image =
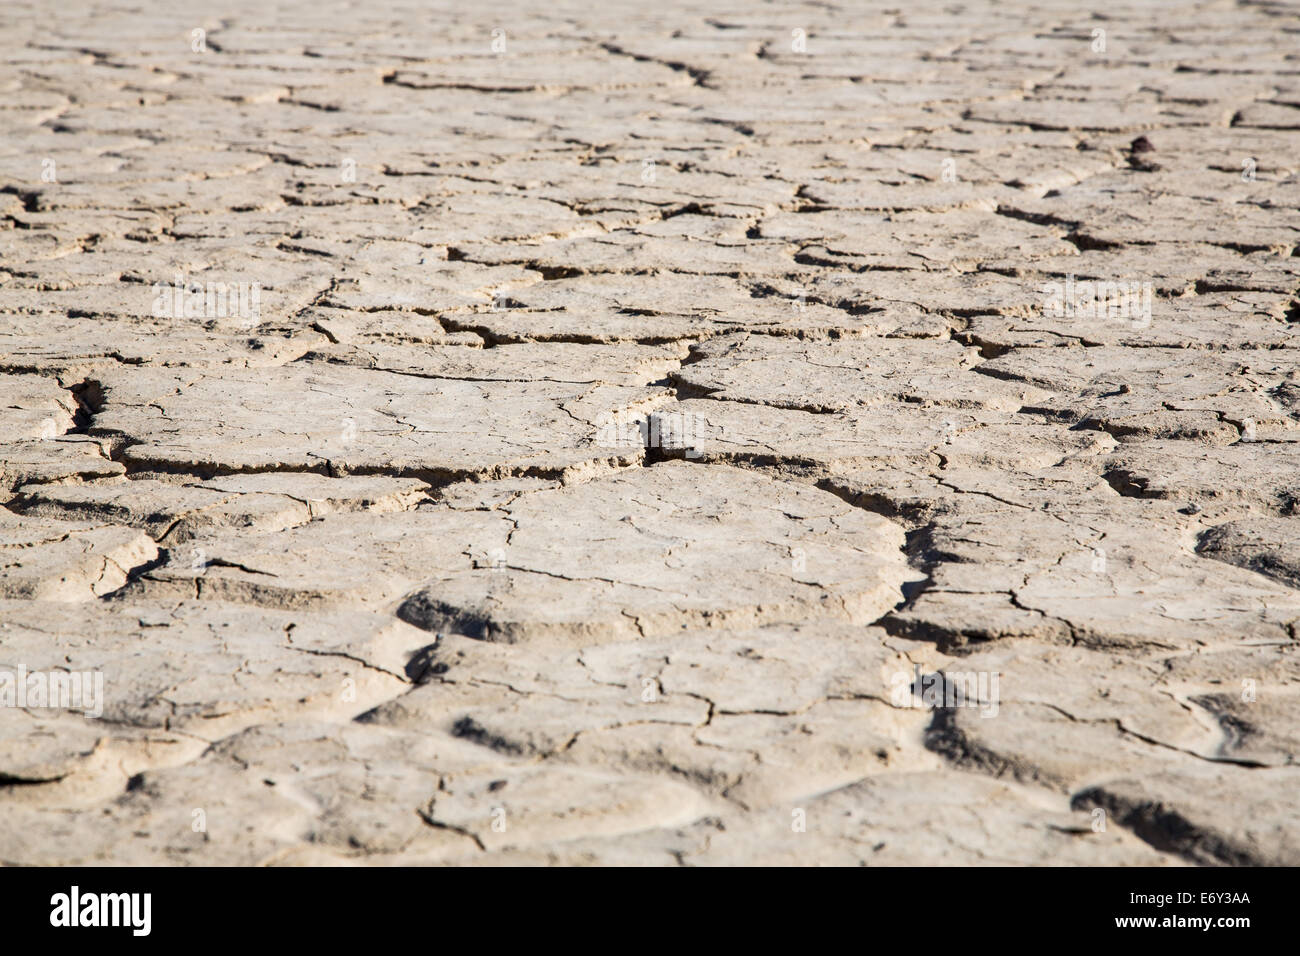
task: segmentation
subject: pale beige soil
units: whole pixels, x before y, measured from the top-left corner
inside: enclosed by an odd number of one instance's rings
[[[0,862],[27,864],[1300,864],[1300,18],[1283,3],[990,4],[521,3],[226,2],[207,20],[178,5],[5,0],[0,37],[0,702],[7,673],[87,672],[103,677],[102,716],[37,705],[0,707]],[[1122,315],[1088,310],[1097,283],[1123,284]]]

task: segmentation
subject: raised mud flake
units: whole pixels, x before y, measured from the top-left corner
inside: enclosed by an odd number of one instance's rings
[[[1287,382],[1295,366],[1292,350],[1246,350],[1215,352],[1200,350],[1100,346],[1089,348],[1018,349],[978,366],[981,371],[991,376],[1023,382],[1053,391],[1052,398],[1028,404],[1026,410],[1041,412],[1074,426],[1104,429],[1122,440],[1173,439],[1223,445],[1236,440],[1241,428],[1233,422],[1258,421],[1283,427],[1284,414],[1269,393]]]
[[[723,816],[723,826],[709,840],[707,849],[688,854],[687,861],[697,865],[796,865],[812,856],[823,864],[851,866],[872,865],[1026,865],[1097,864],[1105,860],[1115,865],[1178,865],[1178,858],[1156,852],[1119,828],[1093,834],[1085,813],[1071,812],[1064,799],[1052,802],[1008,782],[984,780],[978,776],[937,769],[910,773],[877,774],[801,801],[796,805],[775,807],[745,816]],[[795,830],[801,812],[805,831]]]
[[[25,515],[73,521],[97,520],[122,524],[141,529],[157,540],[168,534],[175,525],[204,511],[219,506],[234,496],[212,490],[172,485],[156,481],[139,480],[83,485],[27,485],[18,489],[18,498],[10,508]]]
[[[389,263],[366,263],[362,274],[335,279],[319,303],[325,310],[367,313],[381,313],[395,311],[406,314],[418,323],[420,315],[434,315],[457,308],[490,306],[494,295],[539,281],[538,273],[513,265],[487,266],[465,261],[442,261],[432,251],[410,243],[397,243],[420,253],[421,259],[398,269]]]
[[[298,317],[327,336],[330,343],[345,346],[354,345],[364,348],[374,344],[413,346],[420,345],[453,345],[476,349],[484,345],[481,337],[471,332],[450,332],[437,317],[417,313],[393,311],[359,311],[321,307],[307,310]]]
[[[983,185],[970,182],[888,182],[869,174],[863,178],[847,182],[823,182],[811,184],[804,191],[806,198],[817,204],[841,209],[877,212],[896,210],[936,213],[973,210],[991,212],[999,200],[1007,201],[1018,194],[1001,184]]]
[[[285,530],[256,535],[243,534],[238,528],[225,528],[192,538],[170,553],[168,563],[144,573],[133,585],[133,593],[160,599],[192,597],[248,603],[270,608],[327,608],[345,606],[383,607],[435,574],[455,574],[473,566],[472,547],[479,560],[504,548],[511,527],[506,516],[478,511],[443,510],[394,514],[334,513]]]
[[[358,512],[388,513],[407,510],[425,498],[427,486],[417,479],[382,476],[358,476],[326,477],[309,473],[270,472],[257,474],[223,476],[204,482],[203,487],[241,495],[264,495],[283,496],[305,504],[313,518],[337,512]]]
[[[1248,517],[1213,527],[1202,534],[1197,545],[1197,553],[1265,575],[1291,587],[1300,589],[1300,520],[1294,517],[1283,519],[1263,517]]]
[[[783,275],[796,270],[791,246],[781,242],[747,240],[743,238],[724,241],[700,242],[684,236],[650,236],[631,230],[617,230],[601,236],[558,240],[534,245],[516,244],[507,246],[467,243],[459,251],[473,262],[495,265],[518,265],[546,273],[561,275],[576,273],[635,273],[656,272],[711,276],[759,277]]]
[[[205,483],[177,481],[175,476],[137,477],[130,480],[81,485],[24,485],[10,508],[25,514],[72,520],[100,519],[137,527],[170,546],[225,530],[253,533],[282,530],[330,513],[357,511],[383,513],[405,510],[421,500],[426,486],[418,480],[368,476],[331,478],[309,473],[273,472],[215,478]]]
[[[1300,762],[1300,736],[1296,731],[1300,714],[1300,686],[1267,686],[1262,694],[1251,682],[1253,678],[1238,678],[1222,691],[1217,688],[1189,697],[1191,704],[1209,715],[1216,724],[1220,737],[1216,756],[1249,767],[1293,767]]]
[[[1274,211],[1242,201],[1210,201],[1203,197],[1149,192],[1127,175],[1119,182],[1120,173],[1115,173],[1110,183],[1098,179],[1073,195],[1036,199],[1020,195],[1009,201],[1028,215],[1046,215],[1085,223],[1088,236],[1096,242],[1121,245],[1152,243],[1200,242],[1231,247],[1240,244],[1244,235],[1250,235],[1252,246],[1293,248],[1300,239],[1300,228],[1277,216]],[[1144,212],[1140,217],[1130,214],[1133,205],[1140,205]]]
[[[364,715],[363,721],[410,730],[439,730],[506,756],[549,759],[561,757],[579,736],[628,725],[646,724],[665,734],[675,727],[695,727],[708,720],[709,706],[705,700],[685,695],[647,694],[645,681],[651,681],[658,665],[653,656],[663,648],[645,649],[642,644],[628,645],[623,673],[599,680],[584,663],[581,651],[538,650],[529,646],[487,642],[444,632],[411,666],[421,673],[421,685]],[[646,695],[662,706],[644,708]]]
[[[1113,448],[1114,440],[1102,433],[1072,432],[1026,424],[972,428],[959,434],[958,438],[936,449],[943,467],[938,470],[875,468],[856,468],[830,474],[819,485],[863,508],[902,520],[917,531],[939,524],[939,515],[993,515],[1009,507],[1032,510],[1059,506],[1088,508],[1095,505],[1094,498],[1111,496],[1110,487],[1090,470],[1091,459]],[[918,548],[926,542],[924,537],[913,543]]]
[[[14,375],[0,374],[0,433],[7,443],[27,439],[49,439],[65,433],[74,426],[74,417],[78,407],[70,392],[62,388],[56,380],[36,375]]]
[[[458,346],[429,345],[417,351],[386,344],[367,344],[363,346],[335,346],[310,352],[304,358],[309,361],[335,363],[436,379],[490,382],[548,381],[587,385],[604,384],[635,387],[662,380],[671,371],[676,370],[687,352],[684,345],[642,346],[628,343],[616,346],[561,343],[504,344],[491,349],[468,349]]]
[[[580,837],[611,836],[653,828],[686,825],[709,813],[713,803],[693,788],[670,778],[542,764],[447,777],[420,813],[430,825],[470,834],[486,850],[562,842]]]
[[[1161,685],[1185,699],[1215,732],[1220,757],[1250,766],[1285,766],[1297,764],[1296,710],[1300,702],[1300,662],[1296,656],[1300,646],[1291,641],[1240,647],[1214,647],[1197,654],[1181,656],[1164,661]]]
[[[0,287],[0,311],[18,313],[24,325],[64,317],[80,319],[89,318],[124,329],[128,349],[138,351],[141,343],[132,332],[137,327],[146,334],[163,318],[191,325],[194,331],[203,331],[204,325],[219,319],[228,331],[250,331],[265,316],[267,320],[282,319],[309,305],[327,282],[319,278],[305,280],[296,287],[275,290],[250,283],[241,287],[227,281],[221,272],[221,278],[182,278],[174,285],[169,284],[173,277],[164,275],[154,282],[140,282],[145,277],[137,273],[133,280],[48,291],[31,289]]]
[[[552,760],[592,768],[616,766],[683,777],[708,793],[750,806],[767,805],[856,780],[869,767],[902,768],[912,760],[925,712],[896,710],[889,702],[892,676],[911,666],[878,629],[822,621],[814,625],[776,625],[744,631],[704,630],[622,644],[602,644],[569,651],[490,643],[444,634],[423,660],[426,683],[366,715],[363,720],[409,730],[437,728],[511,758]]]
[[[105,522],[68,522],[49,519],[22,518],[0,508],[0,597],[63,601],[88,601],[116,590],[125,584],[130,573],[155,559],[159,553],[155,543],[146,534],[131,528]]]
[[[21,663],[28,673],[75,674],[100,683],[83,689],[72,710],[0,708],[0,776],[31,782],[59,783],[55,790],[0,793],[0,800],[29,798],[40,805],[75,804],[120,793],[128,777],[139,770],[193,760],[207,743],[266,720],[308,717],[345,721],[406,688],[405,667],[429,637],[395,619],[351,613],[282,612],[210,602],[118,602],[71,606],[45,601],[0,601],[3,668],[11,672]],[[84,720],[83,711],[103,720]]]
[[[1178,854],[1200,865],[1261,866],[1294,866],[1300,858],[1300,835],[1295,822],[1295,794],[1300,778],[1294,767],[1244,771],[1207,765],[1171,772],[1153,773],[1146,767],[1139,776],[1131,775],[1092,786],[1076,794],[1072,804],[1082,810],[1098,807],[1157,849]]]
[[[1195,704],[1197,687],[1162,683],[1163,670],[1156,664],[1108,652],[1018,643],[948,660],[912,686],[918,700],[931,709],[932,719],[926,733],[926,746],[962,769],[1073,793],[1095,781],[1121,774],[1187,770],[1202,761],[1222,761],[1226,774],[1242,759],[1234,746],[1224,738],[1206,709]]]
[[[920,309],[931,316],[930,330],[926,333],[904,330],[905,334],[942,334],[948,326],[933,317],[947,314],[958,316],[989,314],[1027,314],[1041,307],[1042,294],[1035,283],[992,272],[965,273],[948,271],[897,270],[849,272],[821,268],[803,284],[809,297],[821,301],[856,303],[860,308],[881,309],[892,307]]]
[[[980,360],[974,352],[950,341],[867,338],[816,344],[788,340],[768,341],[758,337],[737,335],[713,339],[693,347],[690,361],[673,377],[681,389],[713,398],[819,411],[841,411],[888,402],[902,402],[968,409],[1016,410],[1030,402],[1047,398],[1051,393],[1037,387],[985,378],[968,370]]]
[[[1295,348],[1296,333],[1273,309],[1278,297],[1246,293],[1226,293],[1191,297],[1190,301],[1180,298],[1160,299],[1149,320],[1141,312],[1127,318],[1081,320],[1073,316],[1056,317],[1038,314],[1027,316],[1004,315],[971,317],[966,328],[954,335],[961,341],[980,347],[987,355],[999,354],[1013,348],[1038,348],[1082,344],[1086,346],[1117,346],[1132,349],[1157,348],[1182,349],[1242,349]]]
[[[706,462],[723,462],[768,468],[806,476],[827,475],[832,482],[857,473],[922,473],[940,467],[980,470],[999,469],[1013,475],[1089,459],[1114,449],[1114,440],[1104,433],[1075,431],[1011,412],[882,401],[870,406],[821,411],[811,410],[823,404],[839,405],[835,391],[788,389],[783,400],[780,385],[768,384],[773,401],[787,401],[808,407],[789,408],[771,404],[710,398],[685,400],[650,412],[650,433],[658,435],[665,454]],[[827,486],[839,493],[840,485]]]
[[[1013,253],[1032,261],[1078,255],[1078,249],[1063,239],[1066,230],[1002,217],[984,209],[956,209],[938,213],[913,211],[895,214],[850,212],[839,209],[799,214],[785,213],[764,219],[759,229],[764,237],[801,241],[800,261],[860,272],[871,268],[941,270],[957,267],[970,270],[983,262]],[[940,166],[946,156],[936,153],[931,161]]]
[[[318,363],[294,363],[271,376],[252,370],[147,374],[144,370],[105,379],[105,404],[92,423],[91,432],[125,443],[122,461],[135,470],[180,471],[206,477],[220,473],[294,470],[327,473],[383,473],[400,476],[497,477],[513,473],[559,474],[624,466],[641,459],[643,446],[603,448],[593,444],[599,418],[623,414],[664,397],[662,389],[537,382],[476,382],[434,379]]]
[[[770,465],[798,470],[839,470],[876,466],[906,467],[938,462],[933,456],[947,434],[945,419],[970,424],[972,416],[958,411],[942,415],[911,405],[892,403],[871,408],[867,414],[826,414],[762,404],[704,399],[688,399],[650,413],[652,435],[657,430],[666,453],[687,456],[695,462]]]
[[[87,863],[109,860],[141,864],[263,865],[280,861],[343,863],[350,858],[405,853],[425,862],[480,852],[470,836],[428,825],[418,814],[445,773],[470,773],[486,767],[497,780],[504,761],[477,747],[450,737],[402,733],[386,728],[302,719],[282,722],[268,721],[225,737],[181,765],[152,767],[141,771],[127,791],[104,805],[104,812],[74,814],[37,806],[9,805],[6,817],[15,825],[0,829],[0,851],[6,859],[34,864]],[[193,831],[192,808],[203,810],[204,831]],[[116,835],[121,832],[142,834],[123,846]],[[490,825],[490,807],[481,812]]]
[[[1194,519],[1171,509],[1125,499],[1100,497],[1041,510],[986,504],[982,513],[960,508],[937,514],[918,545],[930,577],[908,605],[882,622],[889,630],[936,642],[947,651],[991,640],[1021,637],[1100,648],[1193,649],[1208,642],[1288,639],[1293,622],[1300,619],[1300,603],[1293,591],[1258,574],[1236,568],[1211,565],[1192,551]]]
[[[1106,459],[1104,475],[1121,494],[1138,498],[1157,498],[1174,502],[1189,513],[1226,511],[1259,510],[1275,516],[1293,516],[1300,505],[1300,442],[1237,441],[1222,447],[1207,447],[1184,441],[1160,440],[1126,444]],[[1289,433],[1300,439],[1300,430]]]
[[[0,442],[0,496],[6,496],[12,489],[31,483],[59,482],[69,480],[89,481],[120,476],[126,471],[125,466],[108,458],[102,445],[91,439],[81,436],[71,435],[52,440],[39,439],[19,442]]]
[[[47,602],[5,602],[7,654],[29,661],[31,670],[55,668],[101,671],[111,693],[104,701],[104,716],[113,725],[172,729],[211,739],[276,714],[310,713],[347,719],[402,689],[408,662],[429,640],[422,632],[390,617],[343,611],[320,613],[252,608],[226,603],[187,600],[179,602],[120,601],[73,607]],[[346,694],[343,678],[356,677],[356,694]]]
[[[902,332],[932,336],[946,332],[950,324],[942,318],[899,309],[850,312],[775,296],[733,309],[717,312],[706,310],[678,313],[617,308],[599,304],[579,309],[531,310],[513,307],[495,311],[456,312],[443,314],[449,326],[466,329],[496,343],[565,342],[605,344],[636,343],[651,345],[690,341],[744,330],[776,336],[821,338]]]
[[[947,327],[941,320],[904,310],[870,310],[840,296],[821,301],[796,282],[780,280],[740,283],[728,276],[657,272],[644,274],[596,274],[565,277],[509,291],[505,300],[510,307],[498,312],[446,316],[447,323],[475,327],[502,341],[534,339],[585,341],[634,341],[649,342],[699,338],[742,330],[775,334],[819,337],[893,333],[930,334]]]
[[[219,324],[203,320],[127,319],[83,316],[71,318],[61,313],[13,317],[0,323],[0,368],[59,376],[68,381],[94,377],[98,372],[133,365],[209,368],[226,366],[257,368],[275,367],[296,359],[312,347],[327,344],[326,336],[317,331],[297,329],[290,331],[262,327],[257,320],[228,319]]]
[[[708,726],[695,732],[696,749],[682,758],[680,766],[702,779],[716,778],[728,800],[750,809],[779,805],[878,773],[902,773],[915,768],[928,768],[932,761],[913,746],[921,726],[920,713],[902,712],[875,698],[829,698],[795,714],[765,713],[716,714]],[[716,751],[724,751],[729,759],[715,760]],[[666,770],[678,765],[676,752],[668,751],[674,762]]]
[[[493,70],[487,71],[473,58],[467,57],[440,64],[433,70],[403,70],[394,75],[392,83],[417,89],[471,89],[489,92],[511,92],[541,90],[552,92],[577,89],[615,90],[671,87],[689,85],[690,78],[659,63],[639,61],[600,53],[581,59],[574,57],[571,51],[547,52],[527,56],[511,55],[500,59]]]
[[[156,760],[185,759],[194,755],[193,742],[167,733],[156,734],[123,732],[116,740],[109,741],[100,725],[85,716],[86,711],[55,711],[5,706],[0,713],[0,801],[8,815],[16,805],[30,800],[38,789],[47,805],[55,805],[54,790],[71,795],[70,803],[89,803],[101,796],[119,793],[125,781],[115,763],[123,769],[137,767],[143,753],[150,750]],[[80,774],[85,774],[85,780],[75,779]],[[90,678],[93,699],[93,674]],[[10,636],[6,629],[0,635]]]
[[[900,600],[902,584],[912,577],[901,554],[902,529],[877,516],[855,510],[833,496],[728,468],[668,462],[567,487],[524,495],[502,509],[514,527],[494,570],[492,566],[430,582],[401,606],[401,616],[428,629],[454,630],[492,640],[562,642],[658,636],[690,626],[741,626],[814,617],[869,623]]]

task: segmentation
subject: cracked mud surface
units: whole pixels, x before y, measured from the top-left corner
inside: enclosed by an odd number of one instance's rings
[[[1300,864],[1300,20],[1282,3],[1123,4],[1094,15],[1065,4],[919,4],[867,13],[849,4],[520,5],[474,10],[233,1],[209,19],[172,8],[16,2],[0,31],[0,704],[7,674],[102,674],[102,714],[32,702],[0,706],[0,862],[26,864]],[[1054,309],[1048,289],[1111,282],[1143,287],[1148,313]]]

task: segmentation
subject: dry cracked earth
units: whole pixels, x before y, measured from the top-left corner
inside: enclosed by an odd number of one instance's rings
[[[0,862],[16,864],[873,864],[1268,865],[1300,862],[1300,15],[1280,2],[1064,4],[630,3],[360,4],[231,0],[202,15],[179,5],[7,0],[0,21]],[[101,677],[97,716],[23,689]],[[1091,308],[1107,282],[1138,290]]]

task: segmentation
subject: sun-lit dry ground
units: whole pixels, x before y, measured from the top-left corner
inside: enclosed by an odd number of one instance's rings
[[[6,2],[0,20],[0,705],[0,820],[2,863],[537,863],[1300,864],[1300,663],[1295,652],[1300,611],[1300,18],[1283,3],[1006,4],[494,3],[226,2],[210,20],[164,4]],[[102,679],[103,697],[73,712],[16,697],[20,668],[41,682],[60,670]]]

